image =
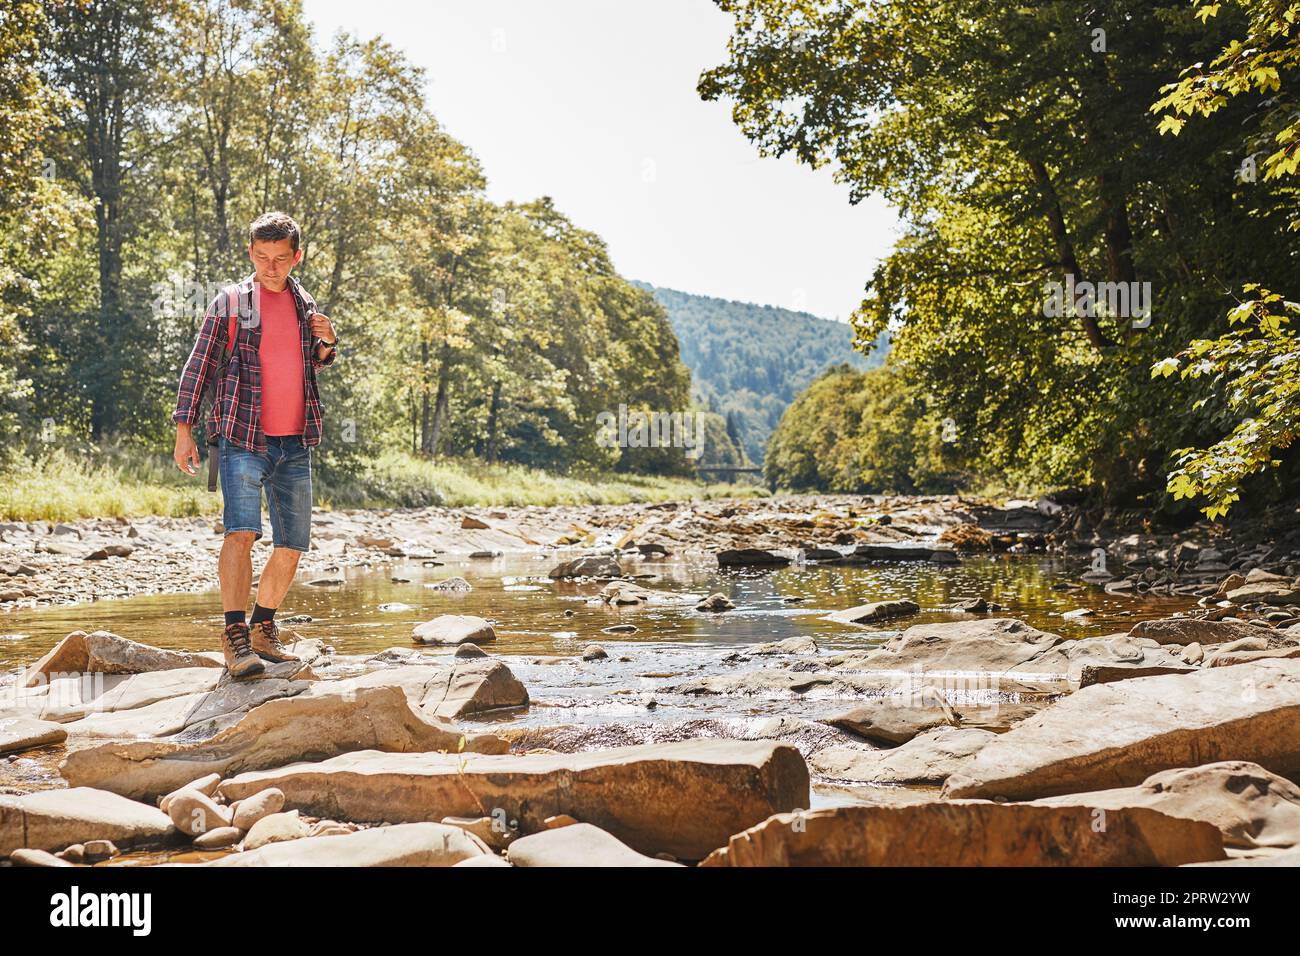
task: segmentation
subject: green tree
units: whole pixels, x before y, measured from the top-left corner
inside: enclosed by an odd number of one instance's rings
[[[1218,413],[1218,424],[1231,430],[1210,446],[1180,448],[1166,487],[1177,498],[1201,497],[1209,501],[1202,509],[1211,519],[1224,514],[1241,498],[1242,482],[1251,475],[1283,465],[1278,455],[1293,444],[1300,430],[1300,341],[1290,321],[1300,314],[1300,307],[1253,282],[1242,290],[1246,296],[1228,314],[1229,331],[1217,337],[1196,339],[1176,356],[1154,364],[1152,377],[1170,377],[1177,369],[1183,379],[1209,380],[1215,390],[1195,403]],[[1253,107],[1241,146],[1241,164],[1238,175],[1243,201],[1262,209],[1277,207],[1289,214],[1288,230],[1300,229],[1297,176],[1300,171],[1300,117],[1294,83],[1300,66],[1300,3],[1271,0],[1240,0],[1232,5],[1245,16],[1244,36],[1231,39],[1207,66],[1200,63],[1186,68],[1178,81],[1165,86],[1151,111],[1162,114],[1159,129],[1178,137],[1191,118],[1213,116],[1241,97],[1251,102]],[[1218,16],[1224,4],[1193,0],[1198,17],[1207,21]]]
[[[1225,290],[1248,277],[1270,287],[1290,287],[1297,263],[1275,237],[1285,215],[1276,202],[1247,207],[1236,199],[1239,143],[1232,127],[1250,115],[1246,103],[1228,103],[1225,123],[1189,128],[1176,143],[1161,135],[1148,110],[1160,87],[1184,66],[1222,45],[1240,20],[1229,15],[1205,30],[1186,3],[1115,0],[1085,6],[1056,1],[1029,6],[950,0],[921,5],[905,1],[723,0],[718,4],[736,18],[727,62],[701,76],[703,97],[730,100],[735,121],[763,152],[832,167],[855,201],[879,191],[899,209],[906,230],[894,250],[877,268],[855,321],[862,347],[887,330],[902,368],[981,453],[981,467],[1017,484],[1088,484],[1115,502],[1162,495],[1168,455],[1213,433],[1215,422],[1207,409],[1192,409],[1171,383],[1150,378],[1151,363],[1212,330],[1224,308]],[[1051,285],[1069,280],[1151,292],[1149,320],[1079,301],[1057,311],[1044,305]]]

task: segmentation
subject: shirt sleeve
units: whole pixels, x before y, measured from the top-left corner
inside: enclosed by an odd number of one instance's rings
[[[311,356],[312,363],[315,368],[325,367],[333,364],[337,356],[338,352],[337,348],[331,348],[324,359],[319,358],[318,354],[318,350],[323,340],[313,337],[312,341]]]
[[[220,293],[209,306],[199,331],[196,342],[184,366],[180,379],[176,407],[171,420],[178,424],[196,422],[200,411],[199,406],[207,383],[218,373],[220,356],[225,344],[227,333],[222,305],[226,302],[226,294]]]

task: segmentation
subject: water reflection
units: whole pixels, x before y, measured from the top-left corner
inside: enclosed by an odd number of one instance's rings
[[[1040,629],[1071,637],[1127,631],[1137,619],[1164,616],[1193,604],[1191,598],[1109,594],[1093,586],[1067,591],[1054,589],[1062,583],[1077,584],[1081,568],[1045,558],[1007,556],[970,559],[955,567],[918,563],[864,566],[796,564],[778,570],[722,571],[701,561],[646,560],[630,566],[645,586],[674,593],[681,602],[619,609],[594,601],[601,583],[550,582],[545,573],[557,562],[555,556],[508,556],[489,560],[460,560],[436,566],[412,563],[341,572],[345,585],[321,588],[299,583],[292,589],[279,616],[310,615],[313,622],[295,628],[305,637],[320,637],[344,654],[371,654],[392,646],[410,646],[413,625],[442,613],[476,614],[492,620],[499,634],[492,653],[515,655],[577,655],[587,643],[598,641],[614,655],[616,646],[657,644],[730,648],[808,634],[829,651],[859,648],[891,636],[899,626],[954,618],[943,606],[981,596],[1008,608],[998,615],[1017,617]],[[213,592],[139,597],[12,613],[0,617],[0,666],[32,662],[72,630],[107,630],[138,641],[172,649],[215,649],[220,626],[219,597]],[[867,602],[905,597],[918,601],[923,612],[894,625],[865,628],[823,621],[825,613]],[[713,592],[723,592],[737,607],[722,614],[694,611],[695,599]],[[466,593],[433,589],[428,586],[456,574],[474,586]],[[1084,606],[1097,613],[1085,619],[1062,619],[1061,614]],[[636,625],[635,633],[606,634],[602,630],[620,622]]]

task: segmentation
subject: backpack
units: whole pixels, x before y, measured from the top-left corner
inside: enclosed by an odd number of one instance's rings
[[[234,348],[238,330],[238,320],[243,316],[252,314],[252,289],[244,290],[241,285],[230,285],[222,292],[227,298],[228,324],[227,336],[217,374],[206,384],[200,407],[209,401],[215,404],[217,391],[220,382],[224,381]],[[207,435],[209,454],[208,490],[215,493],[217,486],[220,456],[220,434],[214,430]]]

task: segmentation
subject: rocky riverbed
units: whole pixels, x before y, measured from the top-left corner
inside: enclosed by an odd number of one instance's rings
[[[1280,536],[1237,541],[1204,525],[1173,534],[1097,535],[1055,500],[996,505],[970,498],[823,496],[634,506],[320,513],[301,577],[284,609],[301,662],[273,666],[255,681],[229,681],[214,650],[218,614],[210,590],[220,532],[209,519],[0,525],[0,663],[0,856],[23,865],[683,865],[1148,865],[1297,863],[1300,853],[1300,544]]]

